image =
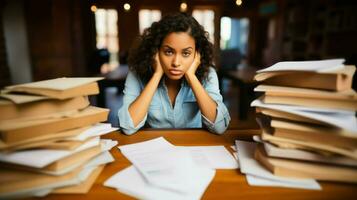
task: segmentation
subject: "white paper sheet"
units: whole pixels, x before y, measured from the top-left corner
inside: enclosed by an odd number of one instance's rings
[[[310,185],[300,184],[294,183],[292,184],[288,182],[284,182],[267,179],[252,175],[248,174],[247,173],[246,177],[248,184],[252,186],[265,186],[280,187],[295,188],[306,189],[317,190],[321,190],[321,188],[319,187],[311,187]]]
[[[345,59],[326,59],[328,60],[308,61],[291,61],[279,62],[267,68],[257,71],[257,73],[267,72],[286,71],[301,71],[322,72],[327,72],[339,70],[343,68],[344,67],[343,63],[345,62]]]
[[[234,158],[227,149],[223,146],[189,146],[185,147],[178,147],[181,148],[188,149],[195,163],[203,167],[208,167],[212,169],[236,169],[238,168],[238,164]]]
[[[143,142],[121,146],[119,148],[126,158],[130,160],[148,182],[156,186],[175,191],[185,193],[190,193],[193,188],[196,181],[198,172],[200,167],[196,164],[194,162],[188,150],[176,147],[168,142],[162,137]]]
[[[80,134],[74,137],[67,138],[64,140],[70,140],[83,141],[89,138],[103,135],[114,131],[118,130],[118,128],[113,128],[110,123],[99,123],[94,125]]]
[[[145,180],[142,176],[134,166],[131,166],[117,173],[104,182],[104,186],[115,188],[120,192],[121,192],[139,199],[152,200],[168,200],[166,199],[175,200],[191,200],[200,199],[205,191],[209,184],[212,180],[215,174],[215,170],[210,169],[206,168],[202,168],[197,174],[199,178],[194,185],[194,187],[191,193],[178,193],[170,190],[166,190],[162,188],[149,184]]]
[[[357,119],[354,111],[347,111],[332,109],[310,108],[306,107],[277,104],[264,104],[261,100],[257,99],[251,103],[251,106],[256,107],[268,108],[269,109],[281,111],[312,119],[344,129],[357,134]]]
[[[257,177],[275,182],[279,182],[282,184],[287,183],[286,186],[288,187],[292,187],[295,185],[300,189],[303,185],[305,189],[321,189],[320,185],[318,184],[316,180],[312,179],[296,179],[276,176],[259,164],[259,162],[254,159],[254,152],[256,147],[256,143],[236,140],[236,147],[238,150],[238,157],[240,166],[240,170],[242,173],[252,175]],[[277,183],[271,183],[276,184]]]
[[[30,150],[20,151],[9,153],[0,153],[0,161],[11,163],[28,166],[37,168],[41,168],[46,166],[56,161],[73,154],[80,151],[99,145],[100,140],[99,137],[97,137],[83,144],[77,148],[73,150],[54,150],[46,149]]]
[[[114,147],[118,145],[118,141],[113,140],[109,139],[101,139],[100,142],[101,142],[101,146],[102,152],[104,151],[108,151]]]

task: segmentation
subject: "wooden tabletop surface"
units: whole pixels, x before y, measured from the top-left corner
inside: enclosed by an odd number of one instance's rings
[[[340,199],[356,199],[357,195],[357,184],[332,183],[328,182],[320,182],[323,190],[319,191],[272,187],[263,187],[249,186],[244,175],[237,170],[217,170],[214,179],[206,190],[202,199],[254,199],[258,200],[277,199]],[[118,132],[114,132],[106,135],[102,138],[108,138],[119,141],[119,145],[129,144],[144,141],[162,136],[174,145],[196,146],[201,145],[224,145],[230,151],[235,139],[251,140],[252,135],[259,134],[260,130],[229,130],[223,135],[215,135],[206,131],[201,129],[171,130],[159,130],[147,129],[139,132],[131,136],[127,136]],[[103,183],[114,174],[131,165],[131,164],[120,152],[115,146],[111,151],[115,159],[113,163],[108,164],[100,175],[91,189],[87,194],[79,195],[49,195],[40,199],[55,199],[57,200],[64,199],[108,200],[134,199],[113,189],[103,186]]]

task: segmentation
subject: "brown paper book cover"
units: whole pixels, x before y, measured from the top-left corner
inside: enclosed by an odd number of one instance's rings
[[[18,104],[15,103],[10,100],[0,99],[0,113],[4,113],[0,117],[0,121],[3,120],[16,119],[14,118],[28,119],[45,118],[46,116],[54,113],[70,111],[83,109],[89,106],[89,99],[85,96],[79,96],[63,100],[53,99],[49,99],[30,102]],[[25,95],[20,95],[23,96]]]
[[[339,91],[351,89],[352,83],[353,75],[357,67],[348,65],[342,70],[338,71],[334,73],[326,73],[306,72],[302,71],[274,72],[267,72],[259,73],[255,76],[255,80],[263,82],[268,85],[286,86],[293,87],[305,88],[318,89]]]
[[[94,95],[99,93],[99,89],[98,86],[97,81],[104,79],[102,78],[85,78],[63,77],[65,78],[60,78],[41,81],[23,84],[10,86],[6,87],[3,93],[17,92],[21,92],[31,94],[41,95],[58,99],[64,99],[73,97],[77,96],[81,96]]]
[[[350,167],[346,167],[324,164],[315,163],[285,159],[274,158],[268,157],[263,147],[259,145],[255,152],[255,158],[264,166],[275,175],[279,176],[299,178],[308,178],[326,181],[346,182],[353,183],[357,183],[357,168]]]
[[[90,107],[68,116],[56,116],[52,118],[37,120],[27,120],[23,121],[15,120],[6,120],[0,122],[0,128],[1,140],[5,142],[5,143],[10,142],[25,140],[33,137],[37,137],[45,135],[52,134],[58,132],[91,125],[100,122],[106,121],[108,116],[109,110],[107,109],[90,106]]]

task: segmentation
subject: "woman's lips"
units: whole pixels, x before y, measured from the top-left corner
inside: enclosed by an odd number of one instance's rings
[[[182,71],[181,70],[171,69],[169,70],[170,74],[174,75],[178,76],[176,75],[181,75],[182,73]]]

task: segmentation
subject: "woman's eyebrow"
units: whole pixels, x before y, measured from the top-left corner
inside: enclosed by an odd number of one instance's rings
[[[186,48],[182,49],[185,50],[193,49],[193,47],[188,47]]]
[[[164,45],[161,47],[165,47],[170,49],[175,50],[174,48],[168,45]],[[183,51],[191,49],[193,49],[193,47],[187,47],[181,50],[183,50]]]

